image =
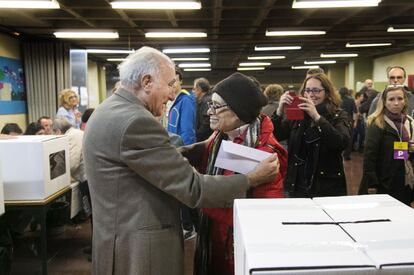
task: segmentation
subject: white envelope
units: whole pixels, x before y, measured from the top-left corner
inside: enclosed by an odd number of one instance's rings
[[[230,141],[223,140],[220,147],[218,155],[216,159],[215,166],[221,168],[243,174],[246,174],[254,170],[259,163],[261,161],[273,155],[270,153],[234,143]]]

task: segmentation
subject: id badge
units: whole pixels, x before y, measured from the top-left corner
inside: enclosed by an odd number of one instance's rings
[[[409,155],[408,152],[408,142],[394,142],[394,159],[397,160],[407,160]]]

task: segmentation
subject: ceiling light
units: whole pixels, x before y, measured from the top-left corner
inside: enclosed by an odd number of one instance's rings
[[[375,47],[386,46],[390,46],[393,44],[391,43],[371,43],[359,44],[355,44],[347,43],[346,46],[347,48],[362,47]]]
[[[238,67],[237,70],[240,71],[256,70],[263,70],[266,68],[264,67]]]
[[[389,27],[387,30],[387,32],[414,32],[414,29],[412,28],[400,29],[396,29],[393,27]]]
[[[146,34],[145,32],[145,37],[150,38],[192,38],[207,37],[207,34],[203,32],[147,32]]]
[[[318,61],[304,61],[304,64],[308,65],[321,64],[334,64],[337,62],[334,60],[322,60]]]
[[[284,59],[287,57],[285,56],[248,56],[247,59],[250,60],[263,60],[280,59]]]
[[[177,53],[209,53],[210,51],[210,49],[208,48],[169,48],[167,49],[163,49],[162,52],[166,54]]]
[[[54,0],[50,1],[46,0],[42,1],[32,1],[34,0],[28,1],[21,1],[17,0],[13,1],[9,0],[1,0],[0,3],[0,8],[6,8],[27,9],[59,9],[60,7],[58,2]]]
[[[255,51],[262,51],[285,50],[297,50],[301,49],[301,46],[269,46],[262,46],[264,47],[259,46],[255,46]]]
[[[240,68],[241,67],[252,66],[268,66],[272,64],[268,62],[241,62],[243,63],[239,63]]]
[[[86,49],[86,52],[89,53],[100,54],[98,53],[107,54],[118,54],[116,53],[123,54],[128,54],[136,52],[133,50],[120,50],[102,49]]]
[[[107,61],[110,61],[121,62],[127,59],[125,58],[108,58]]]
[[[328,58],[345,57],[358,57],[358,54],[356,53],[340,54],[325,54],[321,53],[320,57],[323,58]]]
[[[296,36],[315,35],[324,35],[327,33],[324,31],[272,31],[266,30],[266,36]]]
[[[169,9],[201,9],[201,3],[194,1],[114,1],[110,3],[113,9],[160,9],[164,10]]]
[[[207,67],[211,67],[211,64],[209,63],[182,63],[178,65],[178,67],[183,68],[196,68]]]
[[[174,61],[206,61],[210,59],[207,57],[196,57],[194,58],[190,57],[188,58],[170,58]]]
[[[316,65],[312,65],[314,66],[293,66],[290,68],[295,69],[315,69],[320,67]]]
[[[64,38],[85,39],[114,39],[119,38],[119,36],[117,32],[101,32],[95,31],[97,32],[91,31],[78,31],[70,32],[72,31],[65,32],[67,31],[62,31],[60,32],[54,32],[53,34],[58,38]]]
[[[329,8],[350,7],[367,7],[378,6],[379,2],[381,2],[381,0],[295,0],[292,5],[292,8],[297,8],[295,9],[304,8]]]
[[[185,68],[184,71],[211,71],[211,69],[209,68]]]

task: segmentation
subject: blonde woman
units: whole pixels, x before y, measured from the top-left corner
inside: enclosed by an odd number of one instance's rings
[[[78,128],[80,127],[82,114],[78,111],[77,107],[79,103],[79,100],[77,95],[75,91],[68,89],[64,89],[66,90],[62,90],[59,94],[59,106],[60,106],[57,112],[56,117],[62,117],[66,119],[71,123],[73,127]]]
[[[387,87],[379,99],[376,110],[372,115],[368,117],[364,156],[363,175],[359,192],[360,194],[373,193],[388,194],[408,205],[412,204],[414,197],[413,187],[414,185],[414,176],[411,162],[414,158],[413,133],[414,135],[414,123],[412,118],[406,114],[408,98],[402,85],[393,85]]]

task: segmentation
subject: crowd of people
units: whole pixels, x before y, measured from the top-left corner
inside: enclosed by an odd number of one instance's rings
[[[367,79],[359,92],[343,87],[338,90],[322,69],[309,71],[297,92],[275,83],[264,87],[255,79],[240,73],[231,74],[212,87],[206,78],[196,78],[190,91],[182,88],[183,74],[166,55],[152,48],[142,47],[119,65],[120,80],[113,92],[94,112],[86,110],[83,115],[77,110],[79,102],[76,92],[68,89],[61,92],[55,121],[46,116],[30,124],[24,132],[14,123],[5,124],[1,134],[16,135],[24,134],[33,135],[44,134],[67,135],[71,138],[70,152],[77,167],[71,171],[73,177],[80,181],[87,181],[91,196],[93,213],[92,274],[183,274],[183,239],[197,237],[194,264],[194,275],[223,274],[234,274],[233,227],[232,205],[235,198],[305,198],[348,195],[343,161],[350,161],[353,150],[364,154],[363,174],[359,190],[360,194],[377,193],[388,194],[411,206],[414,200],[414,175],[412,163],[414,159],[414,122],[411,116],[414,108],[414,96],[404,84],[407,75],[403,67],[395,66],[387,69],[388,86],[381,92],[375,91],[373,80]],[[216,167],[215,163],[223,141],[228,141],[271,153],[270,157],[262,161],[254,170],[244,174]],[[295,101],[296,119],[286,114]]]

